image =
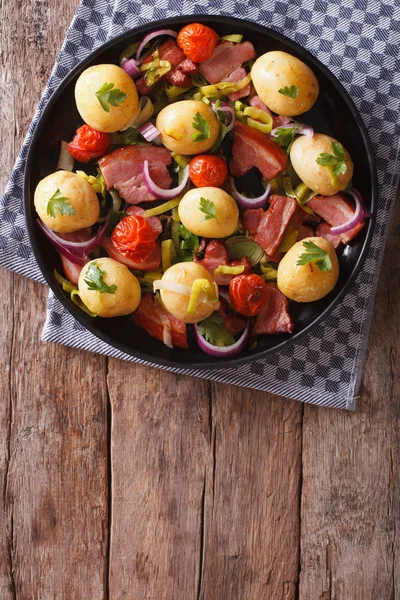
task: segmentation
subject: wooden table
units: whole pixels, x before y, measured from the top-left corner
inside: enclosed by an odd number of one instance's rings
[[[400,431],[399,337],[400,319],[398,266],[400,254],[399,205],[394,215],[380,280],[362,386],[356,414],[316,408],[267,394],[189,378],[41,342],[47,292],[44,286],[1,270],[2,353],[0,423],[0,489],[2,512],[0,519],[0,600],[400,600]],[[4,0],[0,6],[2,62],[1,75],[1,182],[4,186],[78,1]]]

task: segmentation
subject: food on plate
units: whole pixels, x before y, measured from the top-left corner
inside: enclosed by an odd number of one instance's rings
[[[78,284],[79,294],[82,301],[86,306],[94,315],[108,318],[127,315],[132,313],[139,306],[141,295],[141,289],[137,278],[130,271],[126,266],[111,258],[98,258],[87,263],[82,269],[79,276]]]
[[[178,213],[181,221],[188,231],[196,235],[211,238],[224,238],[232,235],[238,226],[239,212],[237,204],[233,197],[222,189],[214,187],[205,187],[201,188],[195,188],[187,192],[183,197],[178,206]]]
[[[333,291],[339,277],[339,256],[365,228],[369,214],[358,191],[352,187],[353,163],[341,141],[315,131],[309,124],[291,118],[309,110],[318,99],[319,83],[309,66],[286,52],[272,51],[257,57],[253,43],[234,32],[221,38],[211,27],[193,22],[180,30],[166,29],[154,31],[124,50],[118,65],[97,65],[83,71],[76,84],[76,105],[83,120],[70,140],[62,142],[57,171],[40,182],[34,195],[39,227],[60,255],[60,271],[53,274],[71,300],[92,318],[131,315],[126,327],[135,335],[150,335],[170,348],[188,349],[194,345],[217,359],[233,356],[258,345],[260,336],[291,335],[296,329],[296,302],[313,303]]]
[[[78,78],[75,88],[75,97],[78,111],[81,117],[86,124],[100,132],[110,133],[126,129],[138,111],[138,96],[135,83],[127,73],[117,65],[106,64],[89,67]]]
[[[61,170],[49,175],[40,181],[35,190],[34,201],[35,208],[42,221],[54,232],[69,233],[94,225],[99,218],[100,210],[99,200],[91,185],[85,179],[74,173]]]
[[[204,267],[197,263],[193,262],[184,262],[173,265],[166,270],[160,282],[157,282],[154,288],[160,289],[161,300],[164,308],[176,318],[180,320],[184,323],[196,323],[205,319],[218,309],[220,304],[218,298],[218,287],[210,273]]]
[[[285,52],[279,51],[272,51],[264,54],[256,60],[251,70],[252,80],[257,93],[260,98],[271,111],[283,116],[296,116],[306,112],[311,109],[317,99],[319,92],[318,80],[312,70],[303,62],[297,58]]]
[[[183,100],[169,105],[162,109],[158,115],[156,121],[156,127],[160,133],[160,139],[164,146],[170,150],[177,153],[187,155],[193,155],[206,152],[212,148],[216,141],[219,135],[221,125],[212,109],[204,102],[192,100]]]
[[[342,144],[330,136],[323,134],[317,133],[311,138],[302,135],[293,142],[290,152],[290,158],[294,169],[299,178],[313,191],[326,196],[333,195],[345,189],[351,181],[353,173],[353,163],[349,154]]]
[[[333,245],[326,239],[319,237],[310,237],[294,244],[286,253],[278,265],[277,274],[277,284],[280,291],[288,298],[300,302],[312,302],[320,299],[332,291],[336,284],[339,274],[339,266],[337,256]]]

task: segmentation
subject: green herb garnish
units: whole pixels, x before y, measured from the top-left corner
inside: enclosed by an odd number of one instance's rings
[[[188,231],[184,225],[180,223],[178,230],[179,236],[183,239],[180,243],[180,248],[184,250],[189,250],[194,252],[198,249],[199,245],[199,240],[198,236]]]
[[[290,87],[286,86],[278,90],[279,93],[283,95],[293,99],[297,98],[299,90],[298,86],[292,85]]]
[[[114,83],[107,83],[106,81],[96,93],[96,96],[102,108],[105,112],[109,112],[109,105],[115,107],[126,100],[127,96],[125,93],[118,89],[114,89]]]
[[[87,285],[89,290],[95,291],[99,291],[101,293],[107,293],[114,294],[117,288],[115,284],[110,285],[112,286],[107,285],[104,281],[104,276],[106,275],[106,271],[102,271],[98,266],[96,262],[94,262],[89,265],[84,281]]]
[[[303,245],[307,252],[302,253],[299,257],[297,264],[299,266],[315,263],[320,271],[332,271],[332,264],[329,255],[329,253],[324,250],[311,241],[304,241]]]
[[[75,210],[68,198],[62,196],[60,191],[58,188],[50,199],[47,205],[47,215],[56,218],[56,214],[57,210],[61,215],[70,215],[70,216],[75,214]]]
[[[210,138],[210,127],[208,122],[203,118],[199,112],[197,112],[194,117],[192,125],[194,129],[199,132],[192,134],[192,141],[196,142],[208,139]]]
[[[201,334],[212,345],[221,347],[233,345],[235,341],[234,337],[230,334],[223,324],[224,320],[220,315],[215,314],[198,323],[198,327]]]
[[[295,126],[287,128],[280,127],[276,129],[273,135],[273,141],[285,148],[286,148],[293,142],[294,138],[295,130]]]
[[[215,204],[211,201],[205,198],[201,197],[200,200],[200,211],[206,215],[203,220],[209,220],[216,219],[217,217]]]
[[[332,166],[332,173],[336,178],[341,174],[345,173],[347,169],[347,160],[345,157],[343,146],[338,142],[333,142],[331,143],[333,154],[324,153],[320,153],[316,161],[319,164],[323,166]]]

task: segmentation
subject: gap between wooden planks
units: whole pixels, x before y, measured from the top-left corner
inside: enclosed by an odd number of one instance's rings
[[[44,317],[46,288],[1,270],[2,316],[3,329],[0,420],[0,474],[2,506],[0,525],[0,600],[106,599],[149,600],[280,600],[399,600],[399,520],[399,409],[398,352],[399,312],[395,266],[400,250],[394,224],[388,246],[376,306],[361,400],[356,415],[304,406],[294,402],[232,387],[208,383],[39,342]],[[75,4],[63,0],[55,5],[45,0],[14,3],[1,3],[2,114],[1,181],[3,187],[73,13]]]

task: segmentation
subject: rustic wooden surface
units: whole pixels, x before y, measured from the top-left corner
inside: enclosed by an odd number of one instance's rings
[[[0,599],[10,600],[400,600],[400,430],[399,336],[400,320],[398,265],[400,205],[394,216],[379,285],[360,400],[356,414],[311,407],[266,394],[200,381],[40,342],[45,310],[46,288],[5,271],[0,271],[2,340],[0,427]],[[1,50],[1,138],[0,183],[3,188],[77,2],[69,0],[5,0],[0,4]]]

